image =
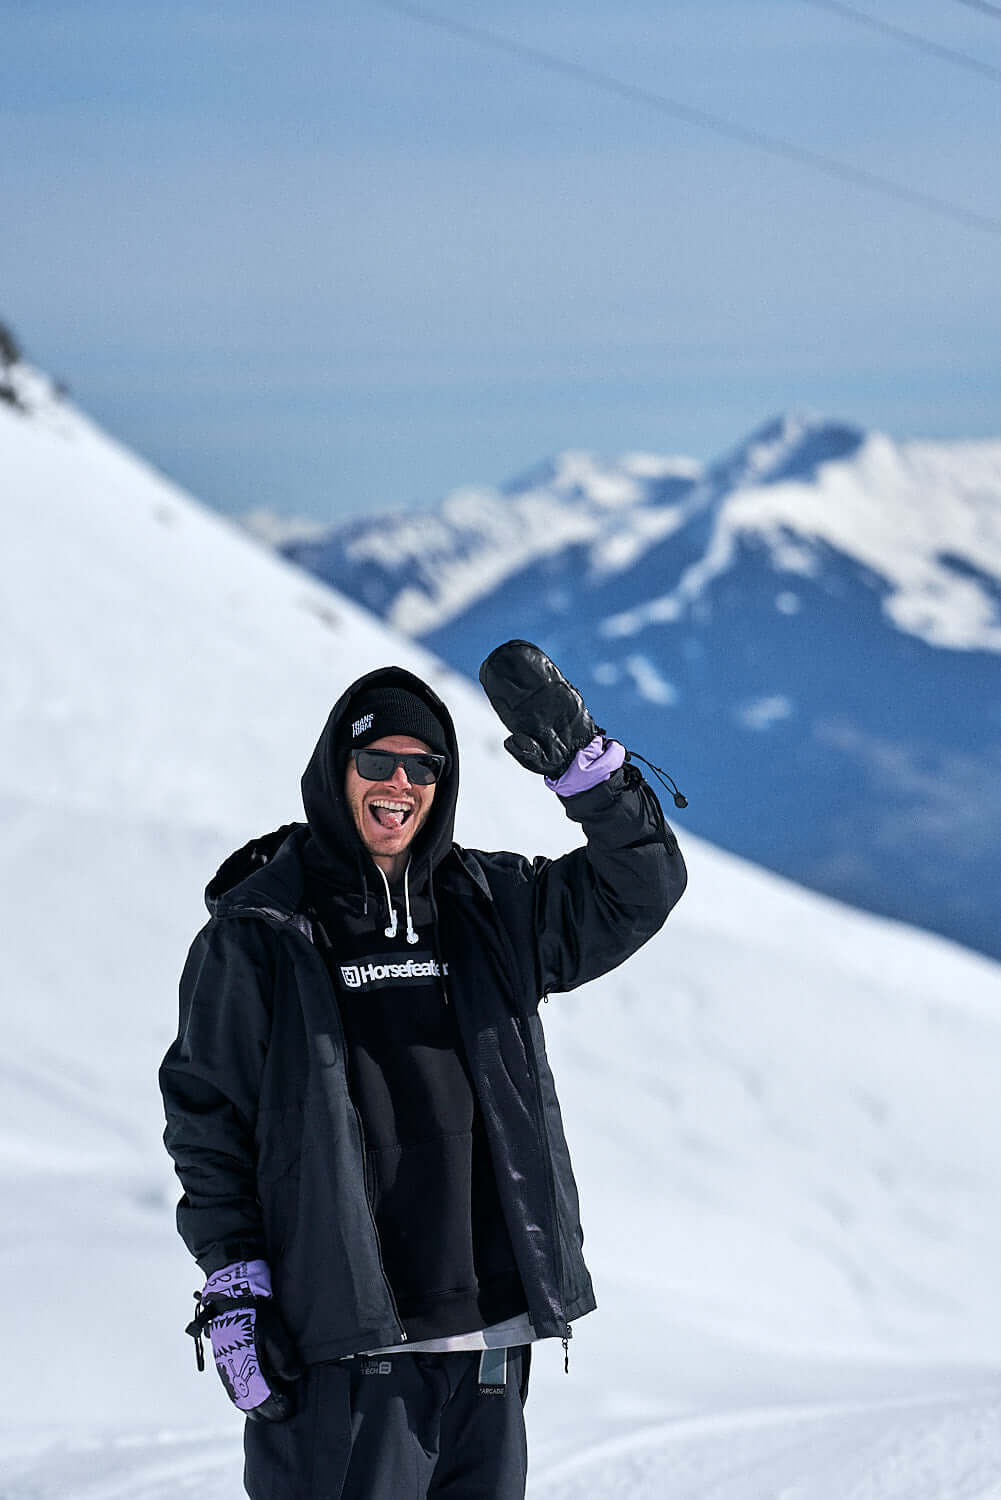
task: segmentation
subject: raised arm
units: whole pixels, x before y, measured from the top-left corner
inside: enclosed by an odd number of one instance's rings
[[[555,860],[536,862],[534,923],[540,986],[543,992],[569,990],[611,970],[634,953],[659,930],[686,887],[687,871],[677,841],[661,810],[658,799],[633,764],[626,764],[605,780],[562,800],[569,818],[580,824],[588,843]]]
[[[539,859],[531,866],[532,912],[538,987],[543,991],[570,989],[616,967],[659,929],[684,890],[688,875],[674,835],[664,819],[658,800],[620,745],[597,728],[579,693],[538,646],[514,640],[493,651],[480,668],[480,680],[499,716],[511,732],[504,746],[525,768],[544,775],[548,786],[562,799],[568,816],[582,827],[587,845],[553,861]]]

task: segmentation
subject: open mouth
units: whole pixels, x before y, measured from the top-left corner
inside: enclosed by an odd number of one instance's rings
[[[380,827],[392,831],[402,828],[413,814],[413,805],[404,802],[381,798],[370,800],[368,804],[369,811]]]

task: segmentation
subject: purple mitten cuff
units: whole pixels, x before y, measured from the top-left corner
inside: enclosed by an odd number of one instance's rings
[[[263,1259],[233,1263],[215,1272],[208,1278],[202,1293],[203,1300],[225,1296],[244,1296],[249,1295],[272,1296],[272,1289],[269,1265]]]
[[[562,797],[570,797],[591,789],[609,779],[611,775],[624,764],[626,751],[621,744],[598,735],[586,746],[577,753],[572,764],[557,781],[546,777],[545,785]]]
[[[257,1309],[245,1306],[214,1318],[207,1325],[218,1372],[234,1405],[242,1411],[249,1411],[259,1406],[272,1395],[272,1389],[261,1370],[255,1335]],[[236,1262],[215,1272],[209,1277],[202,1294],[203,1300],[219,1304],[229,1297],[272,1296],[269,1266],[262,1260]]]

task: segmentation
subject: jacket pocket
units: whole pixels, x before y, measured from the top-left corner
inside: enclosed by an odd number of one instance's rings
[[[304,1130],[304,1113],[301,1103],[285,1109],[263,1109],[259,1112],[257,1126],[257,1177],[260,1184],[275,1181],[297,1169],[301,1158]]]
[[[257,1183],[269,1260],[274,1270],[293,1234],[298,1208],[304,1117],[301,1105],[282,1110],[262,1110],[258,1118],[258,1154]]]

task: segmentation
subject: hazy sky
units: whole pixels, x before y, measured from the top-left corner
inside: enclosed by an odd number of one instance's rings
[[[907,436],[1001,435],[1001,236],[827,177],[630,98],[441,29],[372,0],[259,4],[256,0],[0,0],[0,312],[36,361],[67,381],[78,402],[118,435],[216,507],[321,515],[426,501],[463,482],[498,482],[565,446],[713,456],[774,411],[800,405]],[[435,0],[431,9],[757,132],[771,135],[1001,221],[1001,15],[959,0],[865,0],[862,11],[996,69],[989,77],[876,32],[817,0]]]

